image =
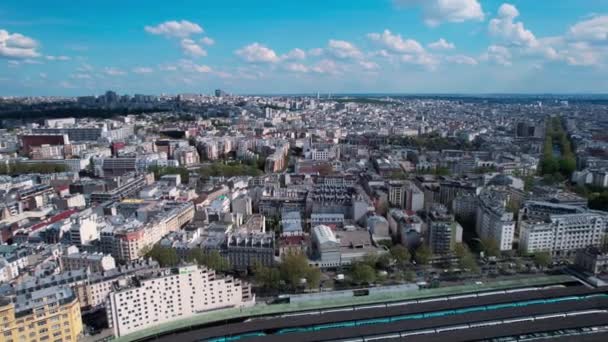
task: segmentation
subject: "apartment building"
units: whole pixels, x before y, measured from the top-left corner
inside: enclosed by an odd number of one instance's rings
[[[146,223],[142,225],[134,225],[119,227],[110,234],[101,234],[106,243],[111,243],[110,251],[117,260],[124,261],[131,261],[140,258],[143,250],[146,246],[151,246],[158,242],[163,237],[169,233],[177,230],[189,223],[194,217],[194,205],[190,202],[164,202],[161,204],[157,203],[158,206],[162,206],[162,211],[158,213]]]
[[[198,266],[191,265],[177,268],[167,268],[145,277],[137,277],[125,280],[120,284],[120,288],[109,295],[107,305],[108,320],[116,337],[121,336],[167,322],[182,319],[197,314],[213,310],[253,305],[255,301],[249,285],[231,277],[220,278],[213,270]]]
[[[520,226],[520,250],[527,253],[534,253],[540,251],[546,251],[557,257],[567,257],[575,255],[576,251],[591,246],[599,247],[608,227],[608,214],[604,212],[594,211],[574,214],[556,214],[550,215],[548,220],[531,220],[523,221]]]
[[[502,193],[492,192],[484,192],[479,197],[477,209],[476,231],[480,238],[494,240],[502,251],[512,250],[515,228],[514,214],[506,210],[506,199]]]
[[[69,287],[60,286],[48,288],[17,296],[12,299],[7,297],[0,298],[0,319],[3,323],[0,327],[0,340],[8,342],[19,341],[76,341],[83,330],[80,308],[77,298]]]

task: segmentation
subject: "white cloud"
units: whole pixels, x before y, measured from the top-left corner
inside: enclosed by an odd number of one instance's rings
[[[186,38],[181,40],[180,45],[184,54],[196,57],[200,57],[208,55],[207,54],[206,50],[204,49],[194,41],[191,39]]]
[[[473,20],[480,21],[484,19],[484,13],[481,5],[478,0],[393,0],[399,6],[418,6],[422,8],[425,23],[430,26],[437,26],[444,22],[458,23]]]
[[[359,59],[363,57],[362,52],[353,44],[347,41],[330,39],[328,43],[327,51],[333,56],[337,58],[344,59]]]
[[[562,52],[564,60],[570,65],[577,66],[597,66],[601,64],[604,58],[605,60],[608,55],[608,51],[591,45],[589,42],[575,42],[567,45]]]
[[[167,21],[163,23],[159,24],[155,26],[145,26],[145,31],[152,34],[157,35],[162,35],[168,37],[186,38],[193,34],[199,34],[204,32],[201,26],[195,23],[185,20],[179,21]]]
[[[500,65],[507,66],[512,65],[511,58],[512,60],[512,55],[510,51],[506,47],[498,45],[492,45],[488,47],[486,52],[480,56],[480,60],[493,62]]]
[[[323,53],[323,49],[321,48],[314,48],[310,50],[309,49],[308,54],[311,56],[317,57],[322,55]]]
[[[118,76],[125,75],[126,73],[126,72],[120,69],[112,67],[108,67],[104,68],[104,73],[110,76]]]
[[[302,60],[306,59],[306,52],[301,49],[297,48],[290,50],[287,54],[286,54],[282,56],[282,59],[289,60]]]
[[[409,39],[404,39],[398,34],[396,35],[392,34],[390,30],[386,29],[381,33],[370,33],[366,36],[373,41],[378,43],[382,46],[394,52],[403,53],[411,53],[418,54],[424,52],[424,49],[420,43],[415,40]]]
[[[379,69],[379,65],[376,63],[372,61],[360,61],[359,64],[364,70],[370,71]]]
[[[428,44],[429,49],[440,50],[447,50],[454,49],[455,47],[454,43],[449,42],[442,38],[441,37],[438,41]]]
[[[44,57],[50,61],[68,61],[72,59],[68,56],[64,56],[62,55],[58,56],[48,55]]]
[[[454,56],[449,56],[445,57],[446,61],[447,61],[451,63],[465,65],[477,65],[478,61],[474,58],[469,56],[463,55],[452,55]]]
[[[528,47],[538,46],[538,42],[534,34],[530,30],[526,29],[523,23],[513,21],[519,16],[519,12],[515,6],[505,3],[499,8],[498,17],[491,20],[489,24],[489,30],[490,34],[501,38],[509,44]]]
[[[280,61],[280,59],[277,55],[275,51],[259,43],[255,42],[240,49],[235,51],[236,54],[244,60],[251,63],[275,63]]]
[[[209,37],[203,37],[200,41],[202,44],[210,46],[215,44],[215,40]]]
[[[340,69],[336,62],[332,60],[327,59],[323,59],[313,66],[311,69],[313,72],[321,74],[336,74],[340,72]]]
[[[608,42],[608,16],[595,16],[590,19],[580,22],[576,24],[571,27],[568,32],[568,37],[576,40],[587,41],[599,41]]]
[[[197,64],[190,60],[181,60],[179,63],[179,67],[184,71],[190,72],[205,73],[209,73],[213,71],[212,68],[206,65],[201,65]]]
[[[416,55],[409,54],[401,55],[400,60],[401,62],[410,64],[419,65],[431,71],[435,71],[441,62],[433,55],[425,53]]]
[[[37,51],[38,43],[33,39],[18,33],[10,33],[6,30],[0,29],[0,57],[19,59],[26,58],[34,58],[40,56],[39,52]]]
[[[300,63],[289,63],[284,66],[284,68],[287,70],[292,72],[305,73],[309,72],[309,68],[306,66]]]
[[[136,67],[132,69],[132,72],[138,74],[145,74],[152,73],[154,70],[152,68],[148,67]]]
[[[48,75],[46,74],[48,73],[41,72],[40,74],[39,72],[39,77],[45,79],[46,79]]]

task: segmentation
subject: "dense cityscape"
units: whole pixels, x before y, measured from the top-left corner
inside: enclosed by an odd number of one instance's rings
[[[487,283],[563,280],[564,275],[601,288],[608,279],[608,173],[606,100],[598,99],[536,97],[362,96],[358,97],[323,94],[286,97],[236,96],[217,89],[213,95],[128,96],[109,91],[102,95],[71,98],[3,98],[0,108],[7,113],[23,112],[23,118],[11,116],[2,120],[1,151],[2,155],[1,290],[6,301],[0,312],[16,318],[4,330],[4,336],[18,335],[45,325],[67,341],[100,334],[119,338],[213,310],[271,308],[284,300],[312,302],[345,297],[348,291],[366,289],[376,295],[473,285],[482,290]],[[29,329],[27,321],[59,311],[68,313]],[[55,112],[72,112],[72,117],[54,117]]]

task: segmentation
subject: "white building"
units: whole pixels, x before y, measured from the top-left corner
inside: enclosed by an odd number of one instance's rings
[[[100,235],[97,229],[96,215],[90,211],[86,211],[81,213],[73,215],[71,218],[70,234],[71,244],[79,247],[90,244],[93,241],[99,239]]]
[[[505,210],[506,200],[500,193],[490,192],[480,194],[478,202],[477,211],[476,231],[481,239],[489,239],[495,241],[499,247],[501,251],[507,251],[512,249],[515,227],[514,214]]]
[[[123,282],[122,288],[109,294],[107,306],[108,320],[114,332],[114,336],[118,337],[167,322],[189,317],[196,314],[218,309],[248,306],[254,304],[255,299],[251,293],[249,285],[231,277],[220,278],[213,270],[197,266],[186,266],[177,268],[164,269],[145,279],[133,279],[129,282]]]
[[[341,266],[341,257],[340,242],[336,237],[333,231],[328,226],[322,225],[313,227],[312,231],[311,246],[311,256],[315,265],[320,268],[337,267]]]
[[[546,251],[555,256],[570,256],[575,254],[577,250],[592,246],[599,247],[608,227],[608,214],[601,212],[590,211],[585,213],[572,214],[550,215],[548,221],[532,220],[522,222],[520,228],[520,250],[527,253],[533,253],[541,251]]]

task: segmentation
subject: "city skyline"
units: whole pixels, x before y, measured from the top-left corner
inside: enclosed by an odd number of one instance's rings
[[[73,95],[101,94],[109,88],[124,93],[210,93],[216,88],[239,94],[391,93],[395,94],[496,93],[606,93],[608,88],[608,4],[593,0],[582,3],[568,0],[554,1],[551,6],[538,2],[523,1],[435,0],[361,1],[355,5],[340,1],[329,3],[310,1],[304,4],[267,1],[262,5],[241,1],[228,4],[213,2],[187,2],[180,7],[138,2],[123,4],[113,1],[91,4],[86,8],[74,6],[65,0],[48,4],[31,1],[7,1],[0,6],[0,96]]]

